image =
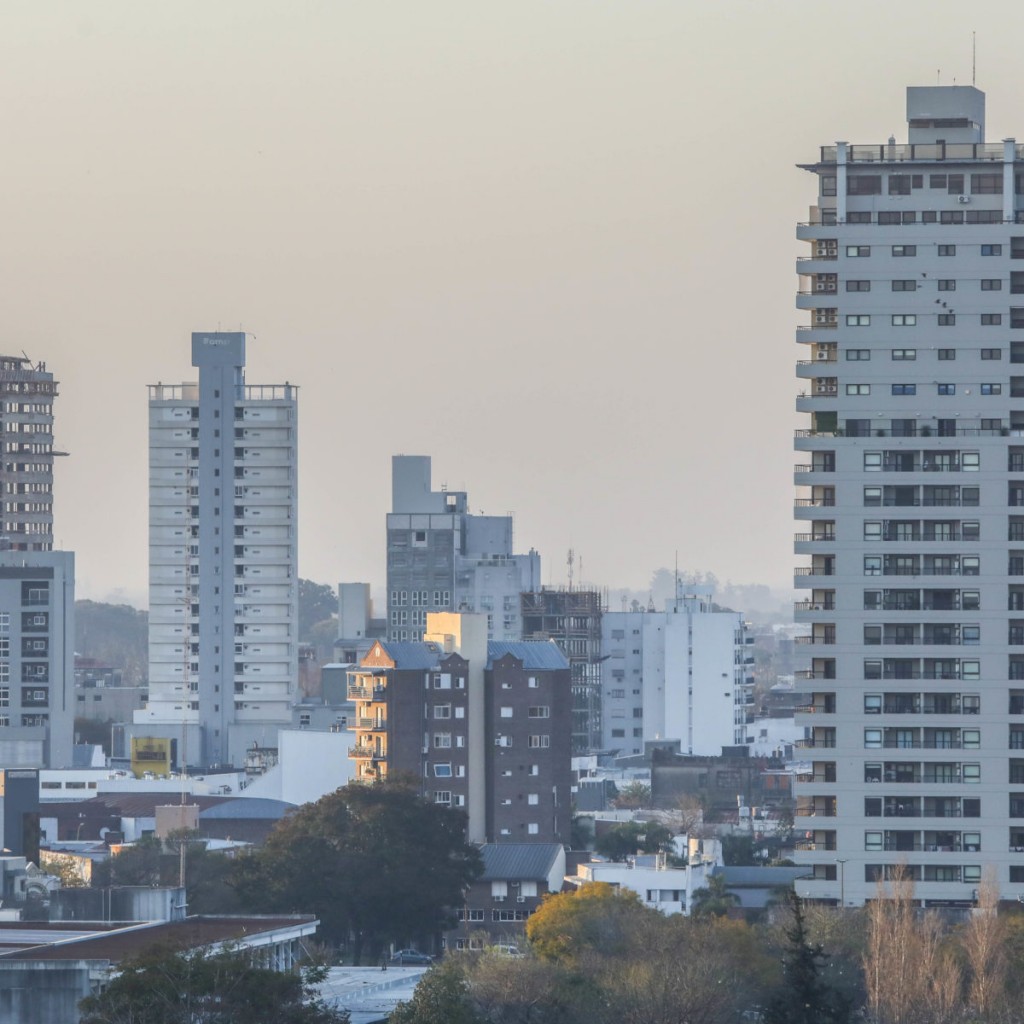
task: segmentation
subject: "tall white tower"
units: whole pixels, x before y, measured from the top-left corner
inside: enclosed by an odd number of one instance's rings
[[[798,856],[813,876],[799,885],[813,898],[859,905],[874,895],[876,880],[905,863],[923,905],[971,907],[985,865],[994,865],[1003,898],[1024,896],[1024,514],[1024,336],[1024,151],[1012,140],[984,142],[984,94],[971,86],[911,88],[907,93],[908,142],[826,146],[806,169],[816,176],[817,196],[797,234],[810,248],[797,267],[801,282],[797,303],[810,317],[796,334],[804,349],[796,371],[805,386],[796,406],[808,419],[797,435],[797,555],[796,585],[805,590],[796,618],[809,626],[800,646],[812,704],[800,718],[807,729],[797,793]]]
[[[193,333],[192,362],[199,370],[199,384],[150,385],[150,699],[146,708],[136,713],[132,735],[183,739],[177,760],[205,767],[243,764],[247,748],[277,746],[277,729],[289,722],[298,665],[296,475],[297,388],[291,385],[246,385],[244,333]]]

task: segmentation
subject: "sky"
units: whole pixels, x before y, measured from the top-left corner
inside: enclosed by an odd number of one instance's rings
[[[436,485],[468,491],[472,511],[514,512],[516,549],[541,551],[545,583],[565,583],[567,549],[576,551],[576,580],[604,587],[643,587],[659,565],[709,571],[726,580],[791,587],[794,399],[797,326],[794,223],[806,219],[814,182],[794,164],[813,161],[821,144],[905,139],[904,86],[971,83],[972,32],[977,32],[977,85],[988,93],[988,140],[1024,134],[1019,50],[1024,4],[923,0],[799,3],[788,0],[379,0],[375,2],[6,0],[0,8],[3,217],[0,233],[0,351],[45,361],[61,383],[54,438],[71,456],[58,462],[55,490],[56,541],[77,553],[79,597],[146,603],[147,569],[147,383],[193,380],[189,341],[192,330],[248,330],[248,382],[299,384],[299,573],[320,582],[383,581],[391,454],[431,454]]]

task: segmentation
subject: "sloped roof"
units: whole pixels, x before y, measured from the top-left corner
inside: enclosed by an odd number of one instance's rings
[[[724,874],[726,886],[730,888],[737,887],[771,888],[781,886],[790,886],[796,879],[811,874],[811,869],[806,866],[723,866],[714,868],[712,875]]]
[[[489,640],[488,645],[488,659],[487,668],[491,669],[495,661],[509,654],[522,662],[524,669],[547,670],[569,669],[569,662],[554,641],[505,641]]]
[[[559,844],[538,843],[534,844],[484,844],[480,850],[484,867],[480,880],[483,881],[519,879],[524,880],[539,880],[547,878],[562,848]]]
[[[242,819],[279,820],[289,811],[295,808],[296,804],[269,798],[242,797],[235,799],[228,799],[200,810],[200,820],[221,819],[238,820]]]
[[[411,669],[420,669],[429,670],[437,667],[441,651],[437,644],[429,642],[410,642],[380,641],[380,645],[394,662],[396,669],[402,670]]]

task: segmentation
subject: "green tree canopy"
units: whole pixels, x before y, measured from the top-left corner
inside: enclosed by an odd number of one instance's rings
[[[244,950],[232,949],[211,953],[201,950],[180,952],[157,946],[122,964],[103,992],[80,1002],[81,1024],[348,1024],[348,1012],[331,1009],[315,996],[314,983],[323,978],[323,972],[315,969],[299,973],[284,973],[254,966]]]
[[[368,785],[353,783],[299,809],[278,824],[262,849],[236,861],[233,882],[246,906],[274,911],[302,910],[319,916],[323,938],[337,942],[352,938],[354,961],[359,963],[366,948],[374,958],[386,941],[412,942],[433,936],[455,923],[454,912],[462,903],[464,888],[481,872],[479,851],[465,841],[465,813],[425,801],[413,787],[399,780]]]
[[[338,610],[338,597],[333,587],[300,578],[298,591],[299,639],[303,642],[311,640],[311,632],[314,626],[335,616]]]
[[[612,861],[623,861],[628,857],[640,853],[672,852],[671,834],[665,826],[653,821],[645,822],[630,821],[616,825],[595,840],[594,847],[596,852]]]
[[[728,890],[724,874],[718,873],[710,876],[705,887],[695,890],[693,894],[692,905],[692,914],[696,917],[725,916],[731,908],[738,903],[738,897]]]

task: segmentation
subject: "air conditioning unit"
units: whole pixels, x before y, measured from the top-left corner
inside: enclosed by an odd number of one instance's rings
[[[830,353],[826,350],[818,350],[816,357],[819,361],[829,361],[830,357]]]
[[[957,198],[958,203],[963,204],[970,203],[971,197],[964,194],[960,194]]]
[[[506,899],[506,897],[502,895],[496,895],[492,897],[494,902],[504,902]]]
[[[525,902],[526,897],[521,895],[516,897],[516,901],[521,904]]]

